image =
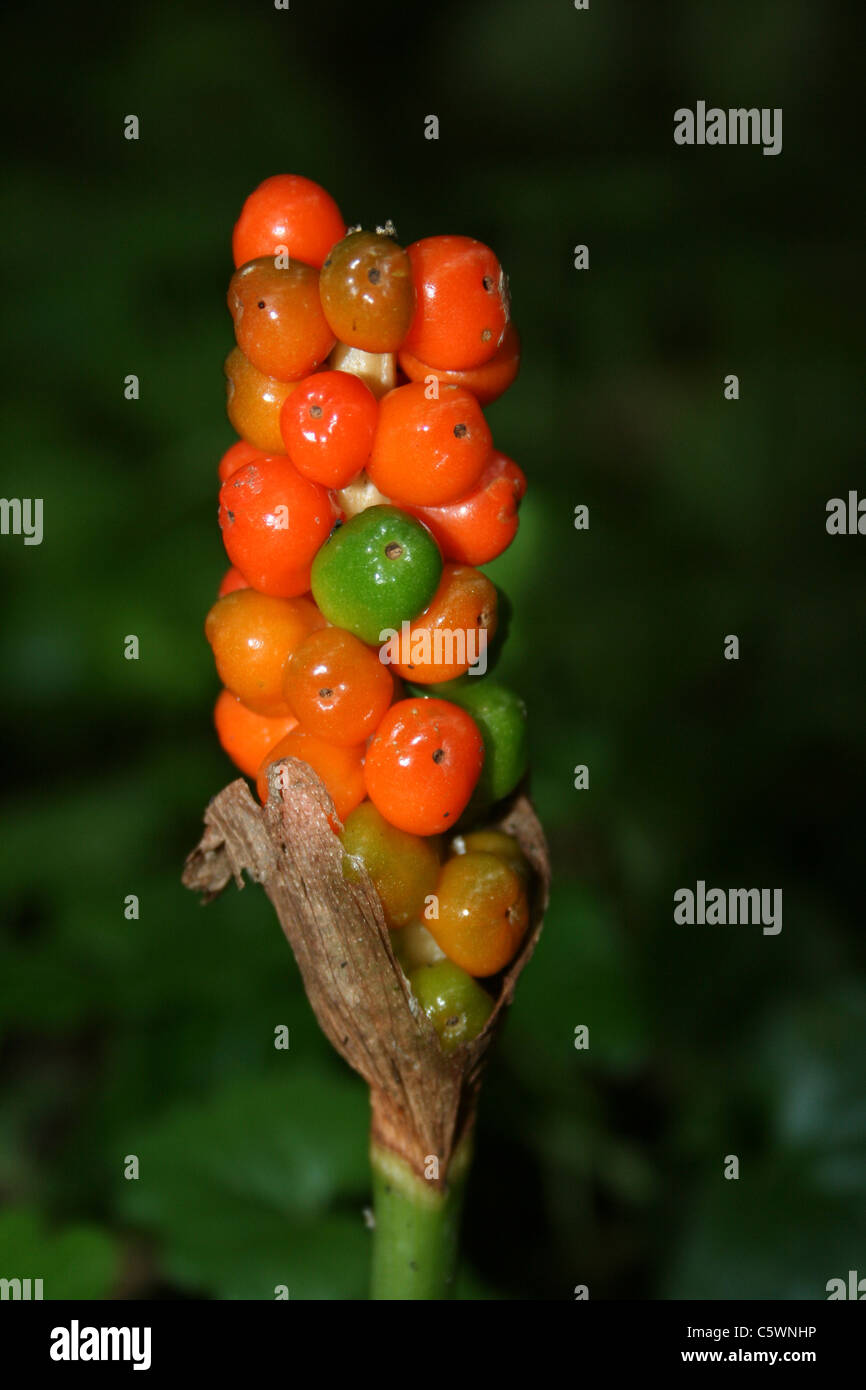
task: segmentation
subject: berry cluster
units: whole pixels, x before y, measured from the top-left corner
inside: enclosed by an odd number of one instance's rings
[[[479,567],[500,555],[516,534],[525,478],[517,464],[495,449],[482,408],[503,393],[518,374],[519,352],[503,271],[490,248],[466,236],[434,236],[401,248],[391,227],[347,230],[337,205],[324,188],[298,175],[267,178],[246,200],[233,233],[234,271],[227,294],[237,342],[226,362],[229,418],[239,437],[220,460],[219,522],[230,565],[205,624],[223,687],[214,718],[221,745],[266,801],[268,766],[289,755],[309,763],[335,803],[348,878],[365,868],[378,892],[398,956],[445,1049],[478,1034],[494,1003],[477,979],[493,977],[513,959],[528,924],[529,866],[512,836],[478,827],[521,778],[526,765],[524,708],[518,697],[488,676],[471,672],[497,631],[499,591]]]

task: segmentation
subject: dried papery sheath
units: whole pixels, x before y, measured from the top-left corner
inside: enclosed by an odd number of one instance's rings
[[[548,893],[549,861],[543,832],[525,793],[515,794],[498,824],[517,839],[535,873],[531,926],[517,955],[502,976],[493,1012],[479,1036],[445,1056],[432,1026],[415,1001],[393,951],[381,904],[365,872],[353,883],[343,876],[341,843],[331,826],[335,823],[333,804],[320,780],[308,765],[291,757],[270,767],[268,803],[258,807],[242,778],[228,785],[206,808],[203,838],[187,860],[183,883],[210,901],[233,880],[242,888],[244,871],[265,889],[295,956],[310,1003],[327,1038],[370,1087],[373,1143],[402,1161],[432,1189],[445,1189],[453,1155],[472,1127],[485,1057],[539,936]]]

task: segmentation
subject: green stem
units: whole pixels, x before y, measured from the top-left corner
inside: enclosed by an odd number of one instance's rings
[[[447,1185],[443,1191],[417,1175],[408,1164],[391,1151],[374,1144],[371,1149],[375,1221],[373,1248],[371,1298],[375,1300],[443,1300],[451,1297],[456,1266],[459,1226],[465,1180],[471,1161],[471,1137],[466,1137],[452,1158]]]

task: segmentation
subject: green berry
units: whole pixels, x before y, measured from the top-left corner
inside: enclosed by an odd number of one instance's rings
[[[449,700],[469,713],[480,730],[484,745],[484,760],[480,777],[468,809],[473,814],[501,800],[512,792],[526,771],[528,759],[526,706],[521,698],[505,686],[489,678],[468,675],[451,682],[422,687],[408,687],[413,695],[424,695]]]
[[[349,814],[340,838],[343,846],[343,875],[351,881],[358,881],[360,865],[365,868],[381,901],[388,928],[402,928],[423,913],[427,897],[435,892],[440,866],[437,844],[431,837],[415,836],[389,824],[371,802],[365,801]]]
[[[348,630],[369,645],[378,645],[389,630],[399,631],[402,621],[410,621],[427,607],[439,583],[443,560],[434,539],[425,526],[396,507],[383,505],[368,508],[334,530],[318,552],[312,565],[312,592],[319,609],[330,623]]]
[[[447,959],[431,965],[423,965],[412,971],[408,977],[413,993],[437,1032],[443,1051],[451,1053],[459,1044],[470,1041],[480,1033],[493,1009],[493,1000],[476,980],[465,971]]]

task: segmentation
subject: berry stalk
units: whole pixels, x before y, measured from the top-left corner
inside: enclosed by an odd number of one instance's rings
[[[472,1143],[470,1134],[466,1136],[452,1158],[446,1187],[438,1190],[389,1149],[372,1144],[370,1154],[373,1180],[374,1214],[371,1297],[375,1301],[445,1300],[452,1296],[459,1240],[459,1228],[465,1184],[471,1161]]]

